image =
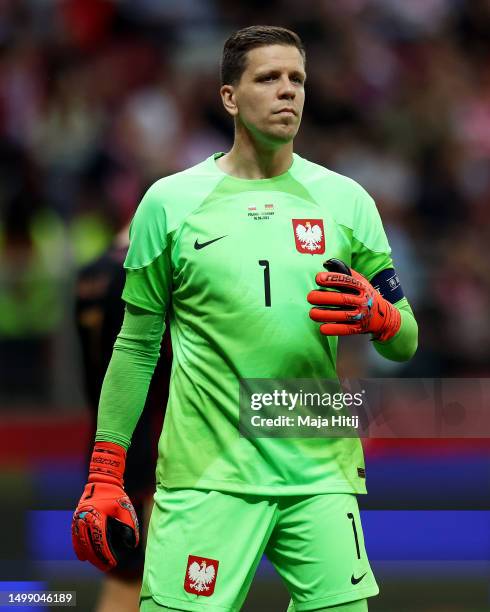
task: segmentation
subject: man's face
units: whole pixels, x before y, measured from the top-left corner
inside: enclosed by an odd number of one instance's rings
[[[276,144],[290,142],[295,136],[299,128],[304,104],[304,83],[306,75],[302,55],[296,47],[283,45],[270,45],[256,48],[248,51],[246,68],[239,82],[233,86],[230,98],[232,105],[227,110],[239,120],[256,139],[265,143]]]

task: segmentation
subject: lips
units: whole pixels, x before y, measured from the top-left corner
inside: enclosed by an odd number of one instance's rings
[[[276,114],[285,113],[289,113],[295,115],[296,115],[296,111],[292,108],[288,107],[286,108],[281,109],[277,111],[276,110]]]

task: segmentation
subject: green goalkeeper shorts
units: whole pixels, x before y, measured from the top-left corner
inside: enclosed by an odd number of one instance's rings
[[[349,494],[325,494],[313,496],[264,498],[256,496],[186,489],[178,490],[157,487],[149,529],[140,607],[141,612],[157,611],[162,606],[183,610],[238,611],[242,606],[263,553],[274,565],[287,587],[298,612],[331,606],[376,595],[379,591],[367,558],[356,496]]]

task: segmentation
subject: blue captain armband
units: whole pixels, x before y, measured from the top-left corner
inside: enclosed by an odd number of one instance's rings
[[[393,304],[404,298],[404,293],[398,276],[396,272],[392,267],[381,271],[372,278],[370,282],[377,291],[389,302]]]

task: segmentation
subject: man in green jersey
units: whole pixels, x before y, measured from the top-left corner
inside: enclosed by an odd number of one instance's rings
[[[192,168],[157,181],[146,193],[132,222],[130,247],[126,260],[125,317],[104,382],[100,400],[97,433],[88,482],[74,516],[73,539],[76,553],[104,570],[114,566],[126,547],[138,541],[132,505],[122,489],[125,453],[140,414],[158,353],[165,315],[169,313],[174,358],[166,418],[159,445],[155,502],[148,535],[140,610],[240,610],[262,554],[267,555],[287,585],[292,598],[290,610],[367,611],[367,598],[379,592],[365,553],[356,496],[366,492],[362,448],[358,438],[243,437],[239,435],[239,379],[335,379],[338,335],[370,332],[375,350],[390,359],[402,361],[411,358],[417,346],[417,326],[393,268],[388,243],[374,202],[357,183],[293,154],[293,141],[300,124],[304,101],[305,55],[299,36],[283,28],[255,26],[238,31],[224,44],[221,98],[235,125],[235,140],[229,153],[217,153]],[[337,257],[351,266],[347,274],[321,271],[324,260]]]

